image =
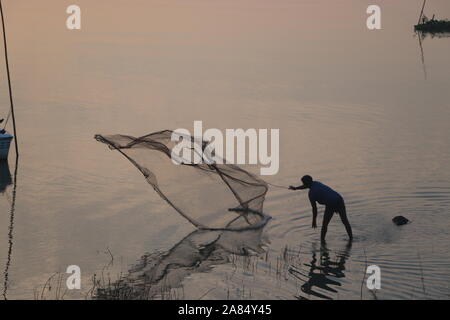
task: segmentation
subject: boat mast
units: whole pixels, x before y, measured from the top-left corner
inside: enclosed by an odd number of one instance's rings
[[[419,18],[418,23],[416,24],[420,24],[420,21],[422,17],[424,9],[426,4],[426,0],[424,0],[421,12]]]
[[[16,155],[17,158],[19,156],[18,147],[17,137],[16,126],[13,101],[12,90],[10,75],[8,56],[7,43],[6,33],[5,26],[3,10],[2,1],[0,0],[0,13],[2,22],[3,36],[4,45],[5,57],[7,76],[9,89],[10,105],[11,114],[13,123],[14,136]]]

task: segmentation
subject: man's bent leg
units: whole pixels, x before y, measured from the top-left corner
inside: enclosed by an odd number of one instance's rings
[[[342,203],[339,208],[338,212],[340,216],[341,220],[345,227],[348,235],[351,241],[353,238],[352,229],[347,217],[345,204],[343,200],[342,199]]]
[[[334,211],[331,207],[327,206],[326,206],[323,219],[321,231],[321,242],[325,242],[325,237],[327,232],[327,228],[329,223],[330,222],[333,215]]]

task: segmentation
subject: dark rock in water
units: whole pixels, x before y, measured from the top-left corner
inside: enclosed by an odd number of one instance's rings
[[[402,216],[397,216],[392,219],[392,220],[395,224],[399,226],[399,225],[403,225],[408,223],[409,221],[408,219]]]

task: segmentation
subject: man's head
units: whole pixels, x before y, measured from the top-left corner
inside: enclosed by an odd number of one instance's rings
[[[302,177],[301,180],[303,182],[303,186],[302,186],[304,189],[309,188],[311,187],[313,182],[313,178],[309,175],[306,175]]]

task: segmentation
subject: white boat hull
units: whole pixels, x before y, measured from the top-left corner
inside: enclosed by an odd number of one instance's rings
[[[14,137],[7,132],[0,134],[0,160],[6,160],[8,157],[8,155],[12,139]]]

